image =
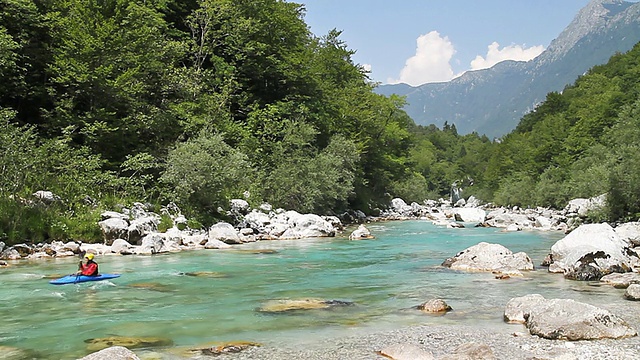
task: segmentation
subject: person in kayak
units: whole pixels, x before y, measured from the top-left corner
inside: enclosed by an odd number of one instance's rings
[[[83,261],[81,261],[79,265],[79,269],[76,273],[76,275],[93,276],[98,276],[98,264],[94,260],[94,254],[90,253],[86,253],[84,256]]]

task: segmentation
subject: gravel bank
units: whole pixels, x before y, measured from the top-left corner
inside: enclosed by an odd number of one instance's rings
[[[320,360],[381,360],[386,358],[375,353],[388,346],[396,344],[412,344],[430,352],[438,359],[454,352],[455,348],[466,343],[473,342],[487,345],[492,349],[496,359],[556,359],[569,360],[573,359],[632,360],[640,359],[640,337],[617,340],[582,341],[573,342],[542,339],[528,334],[522,326],[505,324],[505,329],[488,331],[482,328],[463,326],[420,326],[359,336],[313,342],[300,346],[278,346],[267,344],[245,350],[240,353],[218,356],[217,359],[232,359],[237,360],[250,359],[273,360],[291,359]],[[199,359],[210,359],[212,358],[203,356]]]

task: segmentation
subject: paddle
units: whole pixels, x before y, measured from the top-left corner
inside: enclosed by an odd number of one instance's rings
[[[81,273],[76,272],[75,275],[76,275],[76,279],[74,280],[74,284],[77,283],[81,274]],[[82,260],[80,260],[78,266],[78,271],[82,270]],[[83,256],[83,253],[79,254],[82,256]]]

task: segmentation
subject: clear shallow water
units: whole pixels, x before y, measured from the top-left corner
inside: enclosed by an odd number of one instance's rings
[[[13,263],[11,267],[0,269],[0,345],[33,351],[33,359],[73,359],[88,354],[86,339],[114,336],[159,337],[171,338],[175,347],[201,347],[212,342],[240,340],[272,344],[302,344],[325,337],[349,335],[420,324],[458,324],[503,327],[502,312],[507,301],[514,297],[537,292],[549,298],[571,298],[615,311],[622,298],[621,290],[587,283],[570,281],[541,269],[526,274],[524,279],[495,280],[491,273],[461,273],[439,267],[443,260],[468,247],[483,241],[502,244],[514,252],[525,251],[537,266],[562,234],[530,232],[508,233],[489,228],[445,229],[424,221],[375,223],[368,226],[376,240],[348,241],[344,237],[280,241],[266,241],[238,246],[228,250],[205,250],[147,257],[103,256],[98,258],[102,272],[121,273],[122,277],[108,281],[58,286],[48,284],[48,277],[74,272],[78,258]],[[255,311],[269,300],[303,298],[349,301],[355,305],[281,314],[267,314]],[[428,316],[411,308],[434,297],[443,298],[455,310],[444,316]],[[209,272],[207,277],[185,276],[185,272]],[[273,250],[271,254],[249,250]]]

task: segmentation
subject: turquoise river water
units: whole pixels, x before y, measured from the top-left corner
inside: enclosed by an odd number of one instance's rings
[[[196,347],[218,341],[242,340],[270,344],[302,344],[311,340],[421,324],[505,326],[502,319],[505,304],[511,298],[537,292],[549,298],[569,298],[597,305],[620,302],[621,290],[589,283],[570,281],[541,267],[521,278],[498,280],[490,273],[463,273],[441,268],[442,261],[462,250],[483,241],[502,244],[514,252],[525,251],[537,265],[542,261],[553,243],[564,236],[560,233],[526,232],[510,233],[490,228],[445,229],[424,221],[398,221],[368,224],[375,240],[348,241],[345,236],[285,241],[266,241],[235,246],[227,250],[201,250],[154,256],[98,256],[101,272],[123,274],[120,278],[107,281],[57,286],[48,284],[49,279],[74,272],[79,258],[12,262],[10,267],[0,268],[0,349],[16,348],[28,351],[33,359],[74,359],[89,354],[85,340],[113,336],[162,337],[172,339],[172,348]],[[337,306],[327,310],[312,310],[281,314],[262,313],[256,310],[270,300],[313,298],[353,302],[353,306]],[[443,317],[428,316],[411,308],[435,297],[445,299],[454,310]],[[203,276],[186,276],[191,272],[203,272]]]

